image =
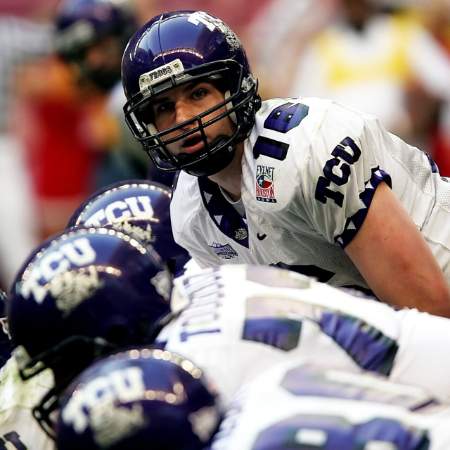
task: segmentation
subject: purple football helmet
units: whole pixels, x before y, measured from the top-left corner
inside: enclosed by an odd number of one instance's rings
[[[164,450],[168,449],[185,450],[200,450],[205,448],[217,428],[220,418],[220,407],[214,389],[203,374],[201,370],[188,360],[167,351],[143,348],[139,348],[112,355],[95,363],[87,369],[72,383],[63,396],[57,427],[57,446],[59,450],[129,449],[138,450]]]
[[[188,252],[178,245],[174,240],[171,227],[170,212],[171,190],[160,184],[143,180],[127,180],[110,185],[96,192],[81,205],[69,220],[68,226],[91,226],[96,227],[100,226],[111,227],[119,231],[129,234],[147,245],[151,245],[175,274],[180,274],[189,258]]]
[[[59,8],[55,21],[55,31],[54,36],[56,53],[64,60],[75,64],[79,67],[81,80],[87,79],[103,90],[108,91],[120,80],[120,56],[128,40],[137,27],[131,12],[127,10],[125,6],[111,0],[64,0]],[[93,66],[88,63],[85,57],[88,49],[107,37],[111,37],[117,40],[119,51],[117,66]]]
[[[36,409],[35,415],[42,425],[49,424],[49,414],[54,409],[58,393],[76,375],[97,357],[118,348],[151,343],[160,328],[159,321],[170,313],[170,297],[172,286],[172,275],[156,253],[128,235],[111,229],[99,228],[75,228],[50,239],[37,248],[19,272],[12,286],[7,305],[9,328],[21,377],[25,380],[50,367],[55,375],[56,386]]]
[[[237,36],[222,20],[202,11],[177,11],[159,15],[138,30],[129,41],[122,58],[122,81],[128,101],[124,107],[125,117],[130,128],[157,167],[165,171],[183,170],[195,176],[208,176],[220,171],[230,163],[235,151],[235,144],[248,136],[255,120],[255,114],[261,103],[257,90],[257,81],[252,75],[245,52]],[[210,81],[226,95],[224,101],[191,119],[164,130],[157,130],[154,124],[152,105],[154,98],[177,86],[198,81]],[[235,125],[232,136],[219,136],[211,142],[207,141],[205,130],[208,126],[228,116]],[[203,148],[193,154],[172,155],[166,145],[200,137],[203,141]],[[214,118],[205,120],[206,116],[215,112]]]

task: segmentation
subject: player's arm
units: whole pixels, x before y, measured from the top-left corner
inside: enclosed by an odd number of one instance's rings
[[[403,307],[414,307],[433,314],[450,317],[450,289],[439,266],[427,244],[395,195],[385,183],[381,183],[377,189],[363,225],[350,243],[345,247],[345,251],[354,263],[373,291],[380,299],[392,305]]]

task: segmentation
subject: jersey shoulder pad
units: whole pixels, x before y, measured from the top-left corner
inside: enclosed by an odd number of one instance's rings
[[[49,389],[53,387],[53,377],[49,370],[43,371],[24,383],[20,377],[16,361],[14,357],[10,357],[6,363],[2,368],[0,372],[0,414],[17,407],[24,408],[32,408]]]
[[[298,187],[303,176],[302,169],[309,154],[312,140],[318,127],[320,111],[313,109],[301,99],[286,98],[265,101],[256,118],[256,123],[252,133],[247,143],[243,177],[246,189],[256,200],[256,205],[267,211],[279,211],[286,208],[294,197],[298,195]]]

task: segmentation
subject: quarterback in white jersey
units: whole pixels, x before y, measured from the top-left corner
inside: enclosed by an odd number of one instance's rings
[[[328,449],[351,450],[359,449],[434,450],[447,450],[450,446],[450,433],[448,425],[450,418],[450,406],[436,401],[419,388],[393,383],[370,374],[353,374],[335,370],[320,370],[290,361],[267,371],[256,380],[243,387],[234,400],[214,439],[211,450],[316,449]]]
[[[38,423],[32,416],[32,410],[53,385],[53,376],[49,370],[43,372],[31,379],[25,382],[20,378],[15,357],[11,357],[0,371],[0,449],[19,450],[51,450],[55,448],[54,441],[50,439],[40,427]]]
[[[326,100],[299,98],[276,99],[261,102],[244,50],[234,32],[218,18],[201,11],[174,11],[157,16],[136,32],[129,42],[122,61],[122,80],[128,101],[124,108],[128,124],[158,168],[166,171],[181,170],[171,205],[172,226],[175,239],[203,267],[231,263],[279,264],[338,286],[356,286],[372,290],[379,299],[397,306],[407,306],[450,317],[450,183],[441,178],[434,162],[424,153],[384,130],[375,118]],[[396,282],[386,283],[394,275]]]
[[[442,180],[426,155],[383,130],[375,118],[362,115],[330,101],[315,99],[278,99],[264,102],[256,115],[256,123],[245,146],[242,164],[242,206],[245,211],[245,218],[226,200],[226,194],[214,183],[207,178],[199,178],[184,172],[180,174],[171,206],[174,237],[204,267],[228,263],[284,264],[335,285],[369,287],[347,254],[342,251],[352,240],[363,223],[378,185],[384,181],[390,186],[424,236],[450,281],[450,183]],[[277,120],[285,120],[291,114],[292,127],[288,133],[277,131]]]
[[[241,386],[275,364],[291,358],[320,367],[348,370],[358,373],[365,370],[385,376],[394,381],[422,387],[441,399],[450,401],[450,359],[447,354],[450,343],[450,323],[447,319],[408,309],[398,311],[383,303],[353,295],[347,290],[338,289],[291,271],[263,266],[226,265],[215,269],[204,269],[201,273],[177,279],[172,306],[177,315],[161,332],[156,341],[158,346],[192,360],[216,383],[226,404]]]

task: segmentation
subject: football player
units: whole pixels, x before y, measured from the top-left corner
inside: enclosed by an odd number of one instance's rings
[[[53,377],[50,371],[44,371],[36,377],[31,380],[24,382],[20,379],[16,359],[10,356],[12,348],[6,317],[1,317],[0,346],[1,367],[0,372],[0,448],[22,450],[28,448],[35,448],[41,450],[50,450],[54,448],[54,444],[32,418],[31,412],[36,403],[53,387]],[[0,290],[1,315],[4,316],[7,299],[7,294]]]
[[[198,450],[206,448],[221,419],[220,401],[217,397],[213,384],[202,373],[201,369],[182,357],[160,350],[141,348],[134,348],[125,352],[112,355],[94,364],[82,373],[71,385],[63,397],[57,428],[57,446],[59,450],[129,449],[138,450],[176,450]]]
[[[234,400],[214,439],[211,450],[265,450],[269,449],[286,450],[294,449],[303,450],[317,449],[328,450],[384,449],[409,450],[444,450],[450,447],[450,434],[447,425],[450,417],[450,406],[438,402],[421,389],[386,381],[370,374],[352,374],[337,370],[322,370],[290,361],[267,371],[256,380],[242,388]]]
[[[57,54],[66,62],[72,66],[80,84],[84,86],[88,85],[96,90],[107,93],[115,86],[120,79],[120,63],[121,55],[128,39],[136,29],[136,24],[130,12],[123,6],[119,6],[118,2],[107,0],[64,0],[59,7],[55,19],[54,43]]]
[[[348,445],[361,439],[395,442],[400,438],[424,439],[432,426],[444,430],[440,412],[449,408],[434,408],[438,403],[432,396],[448,403],[450,388],[446,373],[450,370],[445,345],[450,339],[448,320],[411,310],[396,311],[388,306],[345,290],[340,290],[290,271],[266,267],[230,265],[179,278],[172,296],[172,310],[176,317],[166,325],[156,340],[157,346],[165,348],[158,355],[177,353],[196,363],[215,384],[221,407],[229,409],[229,416],[217,438],[216,448],[246,448],[259,434],[263,435],[262,446],[273,428],[281,446],[287,433],[290,437],[304,422],[290,420],[299,404],[304,405],[305,422],[319,430],[315,433],[325,442],[324,434],[329,433],[332,444],[334,434],[346,432],[341,445]],[[117,441],[102,448],[119,448],[122,439],[143,439],[142,445],[150,445],[152,433],[144,426],[128,427],[129,434],[112,425],[126,419],[120,415],[134,409],[132,400],[125,412],[115,390],[120,380],[110,390],[107,373],[115,370],[91,371],[106,376],[89,387],[88,377],[78,381],[69,391],[69,399],[60,418],[59,430],[65,430],[64,444],[79,443],[80,447],[96,449],[103,446],[94,436],[116,436]],[[231,427],[241,386],[246,383],[265,406],[260,409],[262,416],[253,414],[259,406],[254,399],[243,405],[242,426]],[[289,386],[297,387],[299,391],[284,393],[279,385],[280,376],[260,375],[279,363],[284,370],[276,369],[278,374],[288,372],[284,365],[289,364]],[[309,402],[294,397],[321,394],[326,397],[318,406],[325,420],[330,420],[328,429],[314,414],[314,399]],[[158,421],[160,411],[147,409],[143,404],[144,411],[138,418]],[[408,416],[408,412],[424,406],[420,414]],[[413,422],[422,424],[417,431],[408,429]],[[312,375],[302,369],[306,366],[314,368]],[[385,379],[407,383],[403,387]],[[293,426],[283,434],[285,422]],[[426,415],[439,412],[427,422]],[[333,421],[332,415],[337,410],[340,415]],[[143,356],[137,351],[134,357],[138,360]],[[275,408],[285,400],[286,407]],[[139,392],[136,403],[143,403]],[[346,401],[340,407],[335,404],[342,400]],[[120,409],[111,408],[111,401]],[[103,409],[102,395],[107,403]],[[240,426],[241,413],[236,418]],[[263,395],[264,386],[268,396]],[[248,426],[248,440],[245,430]]]
[[[128,125],[156,166],[165,171],[181,170],[171,206],[174,237],[202,267],[234,263],[279,264],[338,286],[353,286],[372,290],[379,299],[399,307],[415,307],[438,315],[450,316],[450,183],[440,177],[438,168],[426,154],[386,131],[374,117],[326,100],[311,98],[289,98],[261,101],[245,52],[237,36],[222,20],[202,11],[176,11],[157,16],[137,31],[129,41],[122,60],[122,81],[128,101],[124,108]]]
[[[440,399],[449,400],[450,387],[450,363],[446,354],[450,336],[448,319],[408,309],[397,311],[384,304],[357,296],[287,270],[262,266],[231,265],[177,278],[170,310],[168,299],[171,292],[171,275],[149,248],[128,235],[111,229],[89,228],[69,231],[43,245],[27,262],[13,287],[8,310],[10,330],[21,375],[24,379],[32,378],[46,368],[51,368],[55,378],[55,388],[46,395],[35,409],[35,415],[44,426],[53,431],[52,412],[58,407],[59,395],[69,381],[96,358],[125,346],[151,344],[182,355],[198,364],[216,384],[224,404],[228,404],[242,384],[251,381],[268,367],[291,358],[323,368],[343,369],[356,373],[369,371],[399,382],[422,387]]]
[[[87,102],[95,106],[97,126],[109,126],[110,134],[97,144],[111,151],[105,154],[97,170],[95,182],[97,186],[103,186],[117,180],[128,178],[144,178],[148,172],[148,164],[126,125],[123,117],[122,108],[126,100],[120,82],[121,57],[127,41],[137,27],[130,2],[110,0],[62,0],[55,16],[54,46],[56,53],[70,68],[79,86],[79,94],[85,96]],[[170,183],[173,177],[161,177],[161,179]]]
[[[53,431],[54,412],[57,408],[59,395],[72,379],[97,358],[120,348],[152,342],[156,336],[155,323],[170,312],[170,295],[172,287],[172,274],[153,250],[130,236],[112,229],[100,228],[74,228],[51,238],[36,249],[22,267],[12,287],[8,302],[8,323],[20,376],[24,380],[35,380],[48,368],[54,377],[54,385],[40,400],[32,412],[43,428],[51,435]]]
[[[54,385],[54,378],[50,370],[43,371],[32,379],[24,381],[20,378],[16,358],[10,357],[0,371],[0,448],[15,450],[33,449],[40,450],[51,450],[55,448],[54,443],[33,418],[32,410]]]
[[[341,369],[354,372],[369,371],[393,381],[422,387],[442,401],[450,401],[450,377],[444,376],[450,369],[446,343],[450,344],[450,328],[448,319],[409,309],[396,310],[385,304],[317,281],[291,271],[264,266],[225,265],[215,269],[205,269],[200,273],[176,278],[171,307],[176,317],[162,330],[157,339],[158,346],[182,355],[198,364],[216,383],[226,406],[243,383],[251,381],[264,370],[283,360],[294,357],[300,362],[313,364],[317,367]]]

